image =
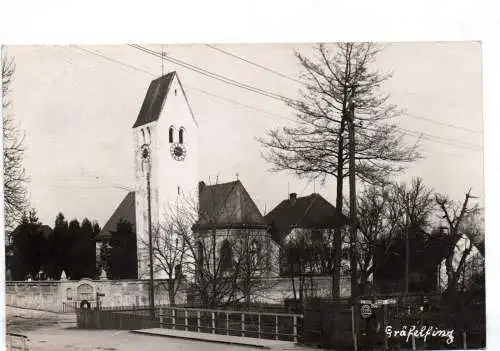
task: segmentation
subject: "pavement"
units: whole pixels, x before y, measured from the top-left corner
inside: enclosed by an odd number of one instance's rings
[[[204,341],[175,337],[157,336],[134,333],[123,330],[85,330],[76,328],[76,318],[74,314],[64,314],[15,308],[7,306],[6,310],[7,332],[15,333],[27,336],[30,350],[39,351],[58,351],[67,350],[72,351],[76,350],[83,351],[113,351],[117,350],[130,351],[140,350],[163,351],[195,351],[199,350],[206,351],[239,351],[262,350],[262,347]],[[306,348],[289,344],[287,345],[276,345],[272,349],[291,350],[302,350]]]
[[[175,330],[162,328],[153,328],[149,329],[134,330],[133,333],[144,335],[148,335],[191,340],[224,344],[237,345],[263,349],[284,350],[291,350],[296,349],[296,345],[293,342],[267,339],[262,339],[245,337],[206,333],[201,333],[190,331]]]

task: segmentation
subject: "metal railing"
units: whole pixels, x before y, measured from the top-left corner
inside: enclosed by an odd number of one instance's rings
[[[6,333],[6,350],[29,350],[28,338],[24,335],[15,333]]]
[[[302,330],[303,314],[253,312],[229,310],[188,308],[176,307],[163,307],[159,309],[160,326],[164,327],[168,327],[174,330],[178,330],[202,332],[240,336],[281,340],[279,338],[292,339],[295,343],[299,341]]]

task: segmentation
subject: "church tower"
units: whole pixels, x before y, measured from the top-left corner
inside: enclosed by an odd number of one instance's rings
[[[154,234],[160,224],[168,218],[181,203],[197,201],[198,173],[198,126],[178,76],[176,72],[171,72],[152,81],[149,86],[143,103],[136,121],[133,126],[135,149],[135,203],[138,265],[138,279],[144,279],[149,278],[149,253],[148,249],[149,231],[148,200],[150,204],[152,233]],[[159,271],[154,278],[166,278]]]

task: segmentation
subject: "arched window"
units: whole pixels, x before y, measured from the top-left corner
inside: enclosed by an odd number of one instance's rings
[[[255,268],[259,263],[260,249],[260,245],[258,241],[255,239],[251,242],[250,249],[252,261],[252,264]]]
[[[67,288],[66,291],[66,299],[68,300],[72,300],[73,298],[73,289],[71,288]]]
[[[184,129],[182,126],[179,131],[179,143],[182,144],[183,144],[184,140],[184,133],[185,135]]]
[[[151,132],[149,127],[147,127],[147,141],[150,145],[151,141]]]
[[[174,132],[174,128],[172,125],[169,129],[169,143],[173,143]]]
[[[142,137],[143,144],[147,143],[146,142],[145,138],[145,134],[144,129],[141,129]]]
[[[88,300],[92,299],[93,295],[93,288],[91,285],[84,283],[77,287],[77,294],[78,300]]]
[[[199,240],[197,244],[198,261],[199,265],[202,266],[203,266],[204,260],[204,247],[202,242],[200,241]]]
[[[221,262],[220,262],[222,269],[231,269],[232,267],[232,251],[231,246],[228,240],[227,239],[223,241],[220,251],[220,258]]]

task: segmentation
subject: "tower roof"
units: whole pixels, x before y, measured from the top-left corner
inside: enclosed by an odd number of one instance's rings
[[[166,97],[176,73],[177,72],[173,71],[156,79],[151,81],[137,119],[133,126],[135,128],[158,120]]]

